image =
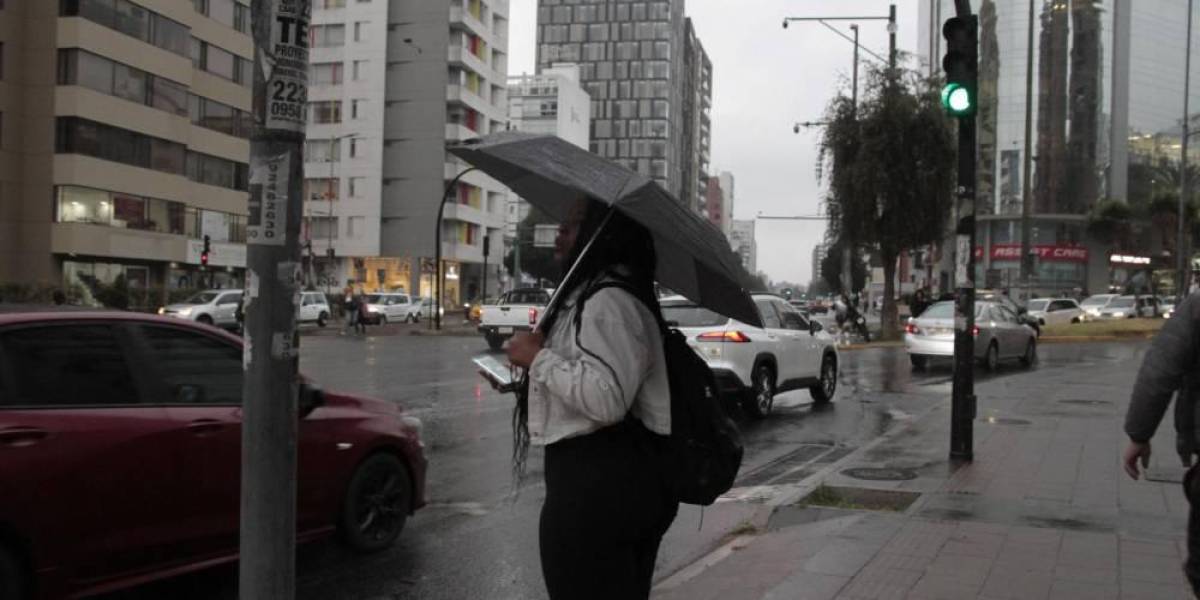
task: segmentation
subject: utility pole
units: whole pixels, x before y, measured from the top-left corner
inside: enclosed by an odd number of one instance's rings
[[[853,242],[847,235],[842,247],[842,284],[844,296],[848,301],[853,290],[852,265]],[[859,62],[859,26],[852,23],[850,27],[853,32],[853,38],[854,48],[852,68],[852,117],[857,123],[858,70]],[[890,56],[894,59],[894,52]]]
[[[301,275],[300,232],[303,209],[303,151],[308,63],[308,29],[311,13],[310,0],[253,0],[252,7],[255,54],[253,89],[254,130],[251,138],[249,215],[247,233],[248,282],[244,297],[245,324],[239,564],[239,596],[244,600],[289,600],[294,597],[295,575],[298,401],[298,337],[296,317]]]
[[[1182,303],[1187,294],[1189,287],[1187,245],[1185,234],[1186,209],[1189,192],[1188,154],[1190,117],[1189,110],[1190,76],[1190,56],[1193,10],[1193,0],[1188,0],[1187,15],[1187,29],[1185,59],[1183,113],[1181,145],[1180,174],[1180,194],[1178,202],[1176,254],[1177,254],[1177,306]]]
[[[974,394],[975,265],[974,250],[976,243],[976,132],[978,52],[978,18],[971,14],[969,0],[956,0],[957,16],[946,21],[943,27],[943,35],[947,41],[947,52],[942,62],[948,79],[942,93],[943,104],[950,115],[958,119],[958,148],[957,191],[959,220],[956,229],[956,297],[954,354],[955,362],[952,389],[951,436],[950,459],[969,461],[973,459],[973,427],[976,411],[976,398]]]
[[[488,296],[487,290],[488,268],[488,259],[490,251],[490,235],[485,232],[483,239],[482,258],[483,256],[483,270],[482,289],[480,295],[481,304]]]
[[[513,273],[516,280],[513,288],[521,287],[521,266],[520,255],[521,249],[520,227],[519,221],[514,239],[513,254]],[[518,209],[518,217],[520,213]]]
[[[442,227],[445,205],[456,186],[463,176],[478,169],[470,167],[457,174],[446,186],[440,201],[437,217],[435,232],[435,263],[433,268],[434,274],[435,304],[432,308],[434,325],[436,330],[440,330],[443,299],[443,282],[444,276],[442,268]]]
[[[1031,296],[1032,254],[1032,229],[1031,222],[1033,201],[1031,188],[1032,154],[1032,130],[1033,110],[1032,106],[1033,88],[1033,73],[1034,65],[1033,58],[1035,18],[1035,0],[1030,0],[1028,14],[1029,22],[1027,38],[1026,79],[1024,137],[1024,149],[1022,179],[1021,251],[1019,274],[1026,301]]]

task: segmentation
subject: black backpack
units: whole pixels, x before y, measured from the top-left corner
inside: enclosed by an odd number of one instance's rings
[[[684,503],[706,506],[712,504],[719,496],[732,488],[740,467],[744,450],[738,429],[722,408],[714,374],[705,361],[687,344],[686,335],[660,322],[670,391],[671,421],[668,466],[677,500]],[[607,280],[595,284],[584,294],[585,298],[606,287],[617,287],[637,297],[633,289],[621,281]],[[583,303],[576,310],[576,331],[578,335]]]

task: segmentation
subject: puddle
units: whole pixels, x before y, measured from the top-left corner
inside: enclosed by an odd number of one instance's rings
[[[840,474],[856,479],[874,481],[903,481],[915,479],[919,476],[915,470],[902,468],[890,468],[861,467],[844,469]]]
[[[804,507],[823,507],[856,510],[868,510],[902,512],[920,497],[919,493],[914,492],[822,485],[796,503]]]

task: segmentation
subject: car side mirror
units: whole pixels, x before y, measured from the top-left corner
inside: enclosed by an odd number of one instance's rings
[[[298,400],[298,415],[300,419],[306,418],[317,408],[325,404],[325,399],[323,390],[318,385],[308,382],[302,382],[299,387]]]
[[[810,335],[814,335],[818,332],[822,331],[822,325],[818,322],[814,320],[809,320],[809,331]]]

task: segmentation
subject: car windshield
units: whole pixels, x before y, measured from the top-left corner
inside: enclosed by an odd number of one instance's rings
[[[1135,299],[1131,297],[1129,298],[1117,298],[1112,301],[1108,306],[1110,308],[1132,308],[1135,304]]]
[[[1086,299],[1082,302],[1082,306],[1101,306],[1107,303],[1110,297],[1104,296],[1093,296]]]
[[[196,294],[183,302],[184,304],[197,305],[209,304],[217,297],[218,293],[216,292],[202,292],[197,294]]]
[[[379,294],[374,294],[366,296],[367,303],[372,304],[378,304],[382,302],[383,296]]]
[[[1031,311],[1044,311],[1046,308],[1049,302],[1048,300],[1030,300],[1028,304],[1028,309]]]
[[[713,311],[693,304],[680,302],[664,302],[661,306],[664,319],[669,323],[682,327],[709,327],[722,325],[727,322],[728,318]]]
[[[928,308],[918,316],[921,319],[951,319],[955,316],[954,312],[955,306],[953,302],[938,302]],[[980,315],[984,306],[983,304],[976,304],[975,311],[977,317]]]

